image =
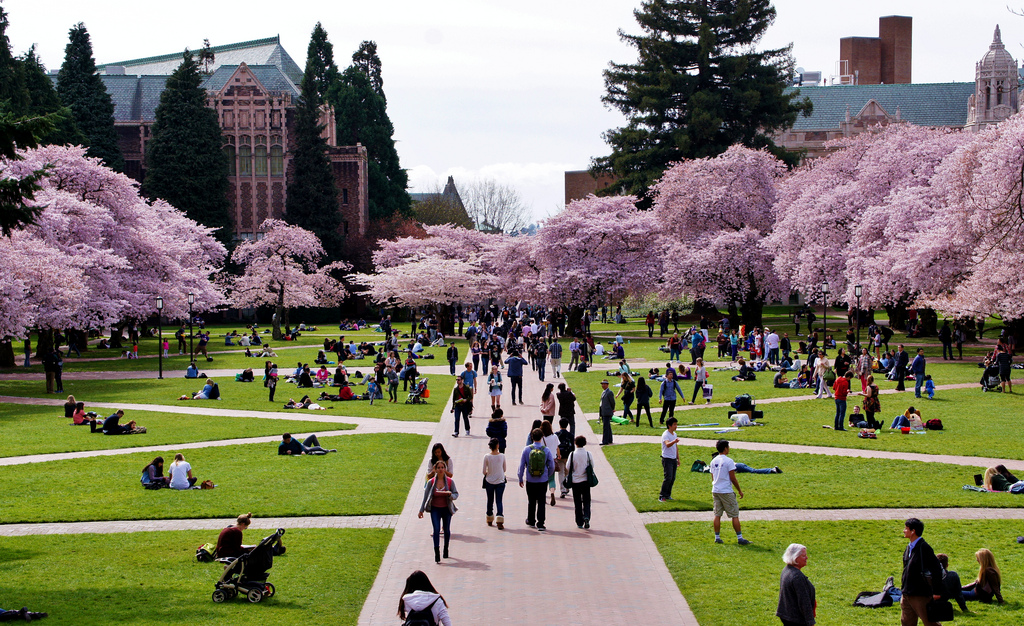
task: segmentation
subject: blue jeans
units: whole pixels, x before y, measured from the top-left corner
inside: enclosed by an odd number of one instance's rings
[[[537,361],[536,368],[538,372],[540,382],[545,382],[545,375],[546,361],[538,359]]]
[[[769,363],[774,364],[779,364],[779,348],[771,348],[768,352],[768,357]]]
[[[743,473],[766,474],[772,474],[772,468],[755,469],[743,463],[736,463],[736,473]]]
[[[680,360],[681,350],[674,348],[670,348],[670,361],[675,360],[677,361]]]
[[[430,513],[433,530],[432,536],[434,549],[439,549],[439,543],[442,521],[445,539],[445,548],[447,549],[450,538],[450,524],[452,515],[448,507],[432,507]]]
[[[898,415],[893,421],[890,427],[891,429],[907,427],[910,427],[910,423],[908,418],[904,415]]]
[[[921,389],[924,384],[925,380],[925,374],[915,374],[915,397],[921,398]]]
[[[835,399],[836,411],[834,426],[834,430],[844,430],[845,419],[847,408],[847,400],[842,400],[838,399]]]
[[[487,502],[486,513],[488,517],[494,514],[494,506],[496,502],[497,514],[500,518],[503,516],[503,493],[505,489],[506,483],[492,484],[485,481],[484,483],[487,496]]]
[[[456,374],[456,361],[454,360],[449,360],[450,368],[450,375],[455,376]]]

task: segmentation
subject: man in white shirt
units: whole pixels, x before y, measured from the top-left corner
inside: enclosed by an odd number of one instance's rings
[[[715,543],[719,544],[723,543],[720,535],[721,517],[724,511],[731,519],[737,536],[738,545],[747,545],[751,543],[742,536],[737,497],[742,498],[743,494],[735,475],[736,471],[736,463],[727,456],[729,452],[729,442],[725,440],[719,440],[716,445],[719,454],[712,460],[709,466],[713,481],[714,521]]]
[[[661,441],[662,445],[661,459],[663,468],[664,478],[659,497],[659,503],[673,500],[671,494],[679,464],[677,445],[679,440],[676,434],[677,424],[677,418],[672,417],[667,420],[667,430],[663,433]]]
[[[777,333],[773,331],[769,331],[769,333],[765,339],[765,346],[767,350],[767,356],[769,363],[775,365],[779,363],[779,355],[780,339]]]

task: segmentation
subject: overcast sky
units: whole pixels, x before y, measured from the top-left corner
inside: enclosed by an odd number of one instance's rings
[[[280,34],[284,48],[303,67],[310,31],[321,20],[334,45],[336,61],[344,68],[361,40],[375,39],[383,65],[384,84],[402,165],[410,171],[411,191],[428,191],[451,174],[457,181],[483,175],[517,187],[538,219],[559,210],[563,200],[563,171],[587,168],[591,157],[607,151],[601,133],[623,122],[620,116],[602,107],[603,72],[609,61],[630,62],[635,53],[618,39],[617,30],[638,31],[632,12],[638,0],[519,0],[515,2],[440,0],[429,2],[400,0],[350,1],[231,2],[180,0],[172,3],[108,0],[5,0],[11,23],[8,34],[16,54],[34,44],[49,70],[60,67],[69,27],[82,20],[89,29],[98,63],[170,53],[200,46],[206,37],[214,46]],[[995,24],[1001,24],[1004,43],[1015,58],[1023,57],[1024,19],[1011,14],[1002,0],[961,1],[945,0],[860,0],[856,3],[813,0],[776,0],[778,17],[761,44],[772,47],[792,44],[796,65],[833,75],[841,36],[877,36],[878,16],[895,14],[913,16],[913,82],[974,81],[974,66],[989,46]]]

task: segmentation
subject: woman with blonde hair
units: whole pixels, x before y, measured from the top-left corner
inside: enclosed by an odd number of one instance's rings
[[[176,453],[173,461],[168,469],[169,477],[169,486],[174,489],[183,490],[189,489],[194,486],[197,480],[193,475],[191,465],[184,460],[184,456],[180,453]]]
[[[994,597],[1000,604],[1004,602],[1001,593],[1001,573],[996,563],[993,553],[989,550],[982,548],[975,553],[975,557],[979,565],[979,573],[975,582],[962,587],[964,600],[991,603]]]
[[[996,467],[990,467],[985,470],[983,484],[986,489],[990,491],[1001,492],[1008,491],[1010,486],[1009,481],[998,471]]]

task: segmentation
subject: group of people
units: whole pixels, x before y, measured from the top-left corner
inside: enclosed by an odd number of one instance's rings
[[[141,427],[133,420],[124,425],[119,422],[124,417],[124,411],[120,408],[107,417],[102,419],[93,411],[86,412],[84,402],[76,400],[73,395],[69,395],[64,405],[64,418],[72,419],[71,426],[89,426],[92,433],[101,433],[107,435],[119,435],[142,434],[147,432],[145,427]]]

